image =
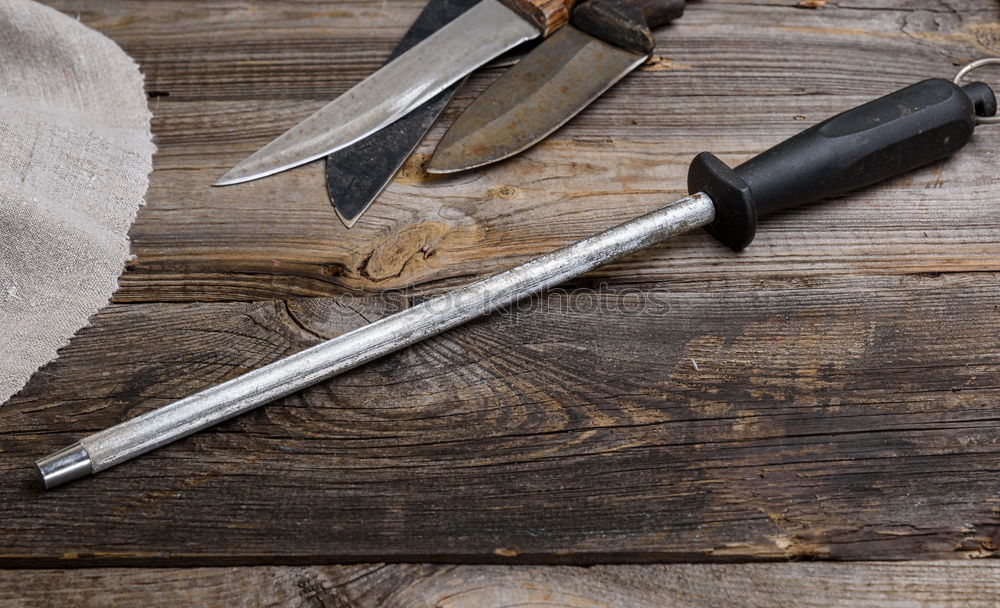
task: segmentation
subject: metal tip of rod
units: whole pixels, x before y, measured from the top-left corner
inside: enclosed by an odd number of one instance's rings
[[[36,466],[46,490],[89,475],[93,473],[93,466],[88,452],[79,442],[36,461]]]

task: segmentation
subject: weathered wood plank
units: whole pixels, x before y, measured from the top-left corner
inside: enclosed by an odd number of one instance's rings
[[[113,36],[141,63],[153,94],[158,151],[148,203],[133,231],[137,259],[123,279],[118,301],[173,301],[337,295],[347,289],[422,288],[436,290],[467,277],[493,272],[659,206],[681,195],[689,158],[707,148],[736,163],[834,112],[925,77],[951,75],[959,63],[1000,50],[997,4],[970,0],[949,3],[888,0],[871,4],[829,3],[816,10],[798,9],[793,2],[739,3],[712,1],[692,3],[683,19],[659,32],[660,58],[610,92],[545,143],[510,162],[449,178],[430,178],[419,169],[447,124],[499,73],[495,70],[472,79],[406,170],[352,231],[340,226],[326,198],[320,163],[247,185],[215,189],[208,186],[230,166],[376,68],[418,10],[421,2],[325,2],[191,4],[178,1],[98,3],[63,0],[54,4]],[[1000,269],[993,209],[997,181],[991,155],[1000,132],[984,129],[968,154],[839,203],[769,221],[756,248],[726,261],[726,273],[798,276],[826,273],[945,272]],[[708,245],[689,249],[682,265],[655,256],[642,266],[614,271],[623,280],[648,280],[649,276],[684,281],[717,270],[725,251]]]
[[[999,131],[982,130],[966,154],[854,197],[768,220],[752,250],[735,256],[696,234],[617,263],[515,313],[497,314],[84,482],[44,495],[34,484],[29,462],[79,436],[194,392],[385,314],[394,307],[523,260],[677,198],[689,157],[706,148],[735,163],[810,122],[916,79],[953,72],[954,65],[998,48],[998,5],[974,0],[843,2],[808,11],[788,2],[693,2],[685,19],[661,34],[662,56],[532,152],[486,171],[431,181],[416,158],[354,230],[340,228],[325,197],[318,165],[233,189],[207,187],[226,167],[376,67],[420,8],[420,2],[126,2],[54,1],[115,38],[140,61],[147,75],[159,148],[149,201],[133,231],[137,259],[124,277],[118,305],[108,308],[0,414],[0,558],[2,566],[203,565],[401,560],[533,562],[955,558],[993,555],[1000,541],[995,491],[998,303],[995,151]],[[496,70],[475,77],[450,116],[486,85]],[[440,136],[437,126],[422,153]]]
[[[796,606],[804,608],[869,607],[995,608],[1000,590],[1000,566],[986,563],[927,562],[923,563],[882,563],[856,564],[788,564],[601,566],[591,568],[547,567],[384,565],[145,570],[141,569],[0,571],[0,607],[37,608],[71,605],[81,608],[150,608],[179,606],[224,606],[232,608],[347,606],[358,608],[498,608],[511,606],[580,607],[756,608],[770,606]]]
[[[48,494],[35,489],[28,462],[83,435],[191,393],[382,315],[400,302],[358,298],[246,303],[117,305],[108,309],[0,413],[5,449],[0,455],[0,562],[9,565],[306,563],[382,559],[409,560],[559,562],[813,558],[858,559],[946,558],[992,555],[997,546],[995,476],[999,351],[983,337],[1000,334],[996,309],[997,279],[987,274],[809,280],[802,284],[715,281],[713,287],[645,285],[642,291],[584,283],[441,336],[97,476]]]
[[[345,241],[340,228],[316,217],[332,211],[324,197],[321,168],[307,169],[246,186],[247,190],[265,192],[260,199],[274,199],[281,190],[316,191],[309,205],[240,212],[246,201],[227,202],[213,189],[209,204],[193,208],[185,202],[144,212],[162,218],[160,225],[138,224],[133,230],[140,256],[124,278],[120,301],[260,298],[284,295],[321,296],[347,291],[410,288],[428,294],[505,268],[652,210],[687,193],[670,186],[685,183],[686,162],[663,162],[663,144],[631,144],[629,151],[573,145],[563,148],[559,158],[545,159],[545,172],[533,172],[534,159],[518,159],[488,172],[455,178],[466,192],[456,192],[453,183],[433,188],[410,186],[393,201],[392,216],[406,214],[410,219],[397,227],[387,206],[373,207],[362,221],[379,224],[374,231],[353,230]],[[678,240],[674,246],[656,248],[631,266],[613,265],[599,272],[620,282],[666,281],[680,283],[739,275],[795,279],[819,275],[898,274],[995,271],[1000,268],[1000,230],[995,221],[996,178],[991,174],[993,140],[986,131],[965,154],[841,201],[834,201],[764,220],[754,246],[740,254],[733,254],[700,232]],[[696,143],[671,144],[687,160],[700,150]],[[548,172],[578,175],[570,192]],[[745,156],[725,153],[722,159],[737,162]],[[268,225],[258,240],[245,236]],[[199,181],[211,181],[212,172],[201,171]],[[154,242],[159,253],[141,250]],[[482,213],[496,218],[484,224]],[[171,174],[174,184],[186,178]]]

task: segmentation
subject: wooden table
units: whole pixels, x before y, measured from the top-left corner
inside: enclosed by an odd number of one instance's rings
[[[31,461],[86,434],[203,389],[426,298],[649,211],[683,195],[687,163],[704,149],[733,164],[837,111],[926,77],[949,77],[968,60],[1000,53],[1000,7],[988,0],[694,1],[677,25],[659,31],[657,56],[539,147],[494,167],[439,179],[421,170],[444,128],[501,70],[475,74],[406,168],[353,230],[342,228],[326,198],[320,163],[233,188],[209,187],[224,170],[379,66],[421,8],[421,0],[263,1],[53,0],[49,3],[118,41],[144,71],[158,150],[147,203],[132,231],[134,254],[114,301],[0,412],[0,568],[0,601],[6,605],[248,605],[664,605],[740,606],[910,601],[936,605],[996,606],[998,566],[961,560],[992,556],[999,548],[1000,184],[996,168],[1000,131],[983,128],[963,154],[850,197],[767,219],[751,249],[735,255],[699,233],[650,249],[507,312],[478,321],[86,480],[46,494],[36,486]],[[839,560],[838,564],[768,564],[787,560]]]

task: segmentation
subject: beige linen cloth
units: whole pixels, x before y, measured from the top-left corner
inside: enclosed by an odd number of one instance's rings
[[[150,117],[143,90],[143,79],[135,63],[113,42],[62,13],[29,0],[0,0],[0,404],[21,388],[35,370],[47,363],[110,297],[129,254],[128,231],[146,192],[154,147],[149,133]]]

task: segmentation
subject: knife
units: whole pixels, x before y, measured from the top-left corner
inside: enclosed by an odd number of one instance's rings
[[[326,172],[327,190],[332,204],[343,224],[349,229],[354,224],[386,187],[453,97],[461,83],[461,79],[434,98],[397,121],[359,141],[326,157]],[[387,60],[391,61],[475,5],[476,0],[430,0]]]
[[[652,29],[680,17],[685,9],[685,0],[590,0],[574,9],[570,24],[546,40],[494,83],[473,102],[448,130],[437,147],[427,169],[431,173],[450,173],[478,167],[507,158],[530,147],[563,125],[612,86],[650,57],[655,46]]]
[[[462,15],[389,63],[240,163],[221,177],[214,185],[230,185],[264,177],[320,158],[355,143],[419,107],[480,66],[527,40],[549,35],[566,23],[573,0],[482,0]]]

